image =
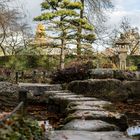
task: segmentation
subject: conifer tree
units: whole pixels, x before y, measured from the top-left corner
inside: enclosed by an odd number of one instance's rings
[[[90,25],[86,19],[87,18],[80,18],[80,12],[83,7],[80,1],[74,2],[76,1],[68,0],[45,0],[41,5],[41,6],[44,11],[41,15],[35,18],[36,21],[44,21],[47,23],[47,27],[51,32],[51,34],[53,38],[57,40],[59,40],[60,44],[61,51],[60,58],[60,68],[63,69],[64,67],[65,55],[65,51],[67,44],[72,44],[72,42],[76,42],[76,45],[78,42],[79,37],[80,39],[80,41],[89,41],[91,44],[95,37],[94,34],[88,34],[90,33],[83,34],[79,32],[79,26],[84,29],[88,31],[93,31],[93,27]],[[54,32],[54,35],[52,35],[53,34]]]

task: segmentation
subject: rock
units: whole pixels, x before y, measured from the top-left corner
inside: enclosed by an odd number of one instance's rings
[[[106,79],[108,78],[122,80],[136,80],[137,78],[136,73],[131,71],[116,70],[110,69],[91,69],[89,72],[90,78],[95,79]]]
[[[68,105],[69,103],[74,102],[87,101],[96,101],[97,99],[96,98],[84,97],[82,95],[78,95],[71,97],[73,96],[67,96],[63,95],[65,96],[53,96],[49,97],[49,101],[50,100],[56,103],[57,104],[63,103]]]
[[[18,106],[18,100],[19,96],[18,93],[19,89],[17,85],[15,84],[14,84],[7,82],[0,82],[0,101],[1,107],[5,106],[8,107],[6,106],[15,107],[17,104]]]
[[[69,103],[71,102],[75,102],[88,101],[94,101],[99,100],[97,98],[89,97],[81,97],[79,98],[69,98],[67,99]]]
[[[19,83],[19,87],[21,88],[25,88],[25,89],[30,91],[31,92],[35,95],[37,96],[42,94],[46,91],[60,91],[62,89],[61,85],[57,84],[53,85],[49,84],[45,84],[31,83]]]
[[[100,100],[96,101],[80,101],[70,102],[72,103],[68,104],[67,109],[66,109],[68,113],[71,112],[78,110],[83,110],[88,111],[88,110],[92,111],[96,111],[94,110],[99,111],[99,110],[103,111],[105,109],[103,107],[107,105],[107,106],[112,105],[111,102],[103,101]]]
[[[100,120],[88,120],[76,119],[74,120],[73,120],[63,126],[65,127],[61,128],[64,130],[70,130],[85,131],[111,131],[119,129],[114,125],[110,124]]]
[[[59,91],[46,91],[44,94],[40,95],[40,99],[43,103],[44,102],[48,103],[49,98],[52,97],[53,99],[53,96],[57,97],[60,96],[58,97],[62,96],[65,96],[72,95],[70,96],[74,95],[76,95],[70,92],[66,92],[62,91],[63,92]]]
[[[64,130],[58,130],[60,131],[55,131],[48,136],[48,140],[132,140],[132,138],[130,138],[126,137],[123,133],[117,131],[101,132],[96,132],[80,131]]]
[[[73,94],[69,91],[65,90],[60,90],[62,91],[59,90],[57,91],[44,91],[43,95],[47,97],[57,95],[62,95]]]
[[[67,94],[63,95],[65,94],[61,95],[62,94],[53,96],[53,98],[68,99],[71,98],[80,98],[84,96],[82,95],[78,95],[74,94],[76,95],[72,94]]]
[[[78,105],[71,107],[67,107],[66,109],[67,113],[69,113],[79,110],[89,111],[87,110],[92,111],[96,111],[94,110],[99,111],[101,110],[102,112],[104,109],[100,107],[94,106]]]
[[[18,85],[7,82],[0,82],[0,95],[9,96],[9,97],[12,96],[18,96],[18,92],[19,90]]]
[[[96,99],[97,100],[92,100],[86,101],[88,100],[82,101],[83,100],[75,102],[71,102],[71,106],[74,105],[74,106],[77,105],[82,105],[94,107],[102,107],[106,105],[112,105],[112,103],[108,101],[104,101]],[[91,99],[92,99],[92,98],[91,97]]]
[[[88,80],[78,81],[74,81],[69,84],[68,89],[79,94],[83,94],[87,96],[98,97],[104,99],[106,99],[112,101],[122,101],[127,100],[128,96],[128,94],[124,86],[120,80],[112,79],[90,79]]]
[[[64,122],[68,122],[74,119],[83,119],[83,118],[87,120],[98,120],[96,119],[100,120],[98,119],[103,120],[108,120],[109,118],[113,118],[113,116],[108,115],[111,114],[107,111],[101,111],[93,110],[95,111],[91,110],[78,110],[74,112],[69,114],[68,115],[65,119]]]
[[[127,120],[126,116],[123,114],[116,113],[114,112],[107,111],[103,110],[105,111],[98,110],[100,111],[96,110],[97,111],[87,110],[88,111],[84,110],[78,110],[72,113],[69,113],[67,117],[66,117],[64,121],[65,123],[70,121],[74,119],[82,119],[84,118],[86,120],[101,120],[109,123],[114,124],[119,127],[121,131],[125,131],[127,128],[128,127]]]
[[[90,78],[97,79],[102,79],[109,78],[113,78],[114,76],[114,70],[110,69],[92,69],[89,71],[90,77]]]
[[[125,80],[133,80],[137,79],[135,72],[127,71],[118,70],[114,70],[114,77],[113,75],[114,79]]]
[[[123,82],[124,85],[127,90],[129,98],[132,99],[140,99],[140,81],[127,81]]]

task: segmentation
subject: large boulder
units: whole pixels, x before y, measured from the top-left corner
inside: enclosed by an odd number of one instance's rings
[[[60,131],[55,131],[52,133],[50,133],[47,139],[48,140],[133,140],[133,138],[129,138],[127,137],[122,133],[118,131],[101,132],[96,132],[82,131],[66,130],[58,130]]]
[[[140,80],[137,75],[138,75],[138,72],[126,71],[120,70],[106,69],[93,69],[89,70],[89,72],[90,78],[95,79],[104,79],[109,78],[121,80]]]
[[[76,119],[74,120],[73,120],[63,126],[65,127],[61,128],[64,130],[70,130],[85,131],[111,131],[119,129],[118,130],[120,129],[118,128],[116,128],[118,127],[112,124],[110,124],[106,122],[99,120],[88,120]]]
[[[130,99],[140,99],[140,81],[127,81],[123,82],[124,86],[127,90],[128,95]]]
[[[114,71],[111,69],[93,69],[89,70],[89,72],[90,78],[97,79],[111,78],[115,77],[114,76]]]
[[[19,89],[18,86],[18,85],[7,82],[0,82],[0,95],[7,95],[11,96],[17,94]]]
[[[0,82],[0,103],[1,109],[5,106],[13,106],[17,105],[18,96],[18,92],[19,90],[18,85],[7,82]]]
[[[127,99],[128,98],[128,94],[126,89],[125,87],[120,80],[114,79],[91,79],[87,80],[79,81],[74,81],[69,84],[68,89],[72,91],[73,92],[79,93],[80,94],[84,94],[86,96],[90,96],[97,97],[113,101],[123,101]]]
[[[129,80],[130,81],[137,80],[137,77],[135,72],[129,71],[115,70],[114,71],[114,76],[112,76],[116,79],[123,80]]]

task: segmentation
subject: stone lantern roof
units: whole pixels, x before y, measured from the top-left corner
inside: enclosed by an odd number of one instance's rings
[[[127,49],[128,45],[130,45],[130,41],[122,34],[121,34],[119,39],[118,40],[115,44],[116,48],[117,46],[119,50],[118,51],[123,53],[124,51],[124,53],[128,51],[128,47]]]

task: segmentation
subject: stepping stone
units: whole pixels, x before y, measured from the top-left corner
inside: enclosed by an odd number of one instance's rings
[[[53,85],[49,84],[45,84],[33,83],[19,83],[19,88],[23,88],[30,91],[35,95],[41,95],[45,92],[43,91],[57,91],[55,90],[59,91],[63,89],[62,88],[60,84],[51,84]]]
[[[69,103],[72,102],[80,102],[83,101],[81,102],[90,101],[97,101],[99,99],[95,98],[86,97],[82,97],[80,98],[67,98],[67,99]]]
[[[118,127],[112,124],[110,124],[100,120],[88,120],[77,119],[73,120],[70,122],[64,125],[65,126],[61,129],[66,130],[70,130],[85,131],[111,131],[118,130]]]
[[[55,131],[49,134],[51,135],[48,135],[48,140],[134,140],[131,138],[126,137],[123,133],[117,131],[101,132],[96,132],[80,131],[64,130],[58,130],[60,131]]]
[[[52,97],[57,98],[68,99],[71,98],[80,98],[84,96],[82,95],[70,94],[66,95],[56,95]]]
[[[56,96],[56,95],[60,96],[71,95],[76,95],[74,93],[68,92],[64,92],[62,91],[63,92],[59,91],[52,92],[54,91],[48,92],[50,91],[46,92],[42,95],[42,96],[47,98],[51,96]]]
[[[74,119],[83,119],[83,118],[87,120],[100,120],[98,119],[103,120],[107,120],[113,117],[114,116],[109,116],[110,112],[106,111],[99,111],[85,110],[87,111],[83,110],[80,110],[76,111],[74,113],[70,114],[65,118],[64,122],[68,122]]]
[[[85,104],[81,105],[71,106],[68,106],[66,109],[66,110],[68,114],[73,112],[76,111],[80,110],[85,111],[105,111],[105,109],[103,109],[103,108],[99,106],[100,107],[94,106],[83,105]]]
[[[77,106],[75,105],[82,106],[87,106],[94,107],[98,107],[102,108],[107,105],[108,107],[108,105],[112,105],[112,103],[107,101],[97,100],[99,99],[93,98],[96,100],[90,101],[91,100],[87,101],[78,101],[72,102],[71,101],[70,106]],[[92,98],[91,97],[91,99],[92,99]]]
[[[49,99],[50,101],[56,103],[54,104],[58,104],[63,103],[68,105],[69,103],[73,102],[84,101],[82,102],[87,101],[94,101],[98,99],[95,98],[83,97],[83,95],[74,95],[76,96],[71,97],[73,96],[53,96],[49,97]]]
[[[44,91],[44,94],[53,93],[67,93],[71,91],[67,90],[57,90],[55,91]]]

